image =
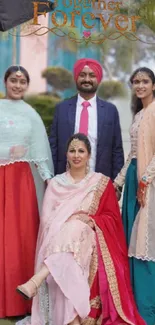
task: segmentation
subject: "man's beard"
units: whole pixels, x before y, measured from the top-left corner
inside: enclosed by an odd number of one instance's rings
[[[79,85],[80,84],[75,85],[77,86],[77,90],[83,93],[89,93],[87,94],[95,93],[97,91],[98,87],[98,85],[93,85],[88,82],[89,83],[83,83]],[[93,87],[87,88],[83,87],[84,84],[89,84]]]

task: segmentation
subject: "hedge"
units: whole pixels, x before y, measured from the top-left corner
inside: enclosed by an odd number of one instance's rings
[[[56,106],[60,101],[61,100],[55,97],[44,95],[30,95],[32,96],[27,96],[25,99],[25,101],[33,107],[38,112],[42,119],[44,123],[48,134],[49,134],[50,128],[52,122],[55,109]]]

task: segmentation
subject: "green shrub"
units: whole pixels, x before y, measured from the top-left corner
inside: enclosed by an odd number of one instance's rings
[[[101,82],[101,83],[98,90],[98,96],[101,98],[105,99],[105,100],[110,98],[119,97],[125,97],[127,93],[126,89],[123,83],[119,81],[111,80],[107,80],[109,81],[105,81]]]
[[[47,83],[54,88],[54,92],[59,91],[63,91],[67,89],[73,88],[74,83],[73,81],[73,77],[72,73],[68,70],[62,67],[56,66],[58,67],[49,67],[45,69],[42,73],[42,77],[46,79]]]
[[[25,98],[25,101],[33,107],[38,112],[42,119],[44,123],[48,134],[49,134],[51,124],[53,119],[54,112],[56,105],[61,101],[58,98],[46,95],[30,95]]]

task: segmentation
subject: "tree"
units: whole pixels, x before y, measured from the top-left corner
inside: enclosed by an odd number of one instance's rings
[[[124,33],[124,36],[120,37],[116,41],[112,41],[112,47],[108,54],[108,62],[113,74],[123,80],[126,80],[133,70],[143,61],[148,62],[155,58],[155,54],[154,31],[150,29],[151,23],[153,21],[153,12],[150,10],[154,8],[155,13],[155,5],[154,0],[123,0],[123,9],[122,7],[119,13],[130,17],[135,14],[141,16],[137,23],[136,29],[137,27],[136,33]],[[151,18],[149,19],[144,19],[147,12],[147,18]],[[152,21],[151,20],[152,16]]]
[[[48,84],[53,87],[53,92],[51,93],[57,93],[57,91],[64,91],[64,90],[73,88],[74,83],[72,73],[66,69],[58,66],[56,67],[49,67],[45,69],[42,73],[42,77],[45,78]]]
[[[119,81],[113,80],[102,81],[101,83],[98,90],[98,95],[100,98],[107,99],[117,97],[124,97],[128,94],[127,93],[126,89],[123,83]]]
[[[139,12],[142,19],[143,23],[147,26],[154,32],[155,32],[155,4],[154,0],[151,0],[147,1],[149,0],[145,1],[147,0],[143,1],[140,5]]]
[[[56,47],[65,50],[75,53],[79,52],[81,48],[88,47],[94,48],[99,47],[100,51],[101,62],[104,70],[105,77],[110,80],[112,80],[116,77],[121,80],[126,82],[134,69],[141,64],[142,61],[148,62],[153,59],[155,59],[155,50],[154,37],[153,26],[151,32],[149,21],[144,20],[143,15],[140,20],[137,21],[136,28],[136,33],[130,33],[129,30],[123,35],[116,30],[115,26],[111,25],[106,31],[101,28],[101,33],[91,30],[91,37],[95,39],[102,38],[106,37],[102,44],[98,44],[89,42],[87,44],[84,42],[77,41],[83,38],[76,29],[72,29],[68,27],[68,32],[71,38],[58,37],[56,43]],[[143,6],[147,4],[148,0],[123,0],[122,2],[123,4],[120,10],[119,14],[125,15],[129,17],[133,15],[142,15],[143,10]],[[152,5],[151,9],[155,7],[154,0],[150,0],[148,2],[152,1]],[[149,6],[148,12],[152,18],[152,13]],[[113,13],[118,15],[118,12]],[[71,37],[73,37],[73,41],[72,41]],[[77,42],[75,40],[76,38]]]

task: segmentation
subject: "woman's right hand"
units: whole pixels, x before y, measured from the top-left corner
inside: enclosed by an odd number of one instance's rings
[[[11,147],[10,152],[10,158],[14,159],[18,159],[23,157],[25,154],[27,150],[27,149],[20,145],[19,146],[15,146]]]
[[[87,224],[93,229],[95,229],[95,227],[93,221],[90,219]]]

